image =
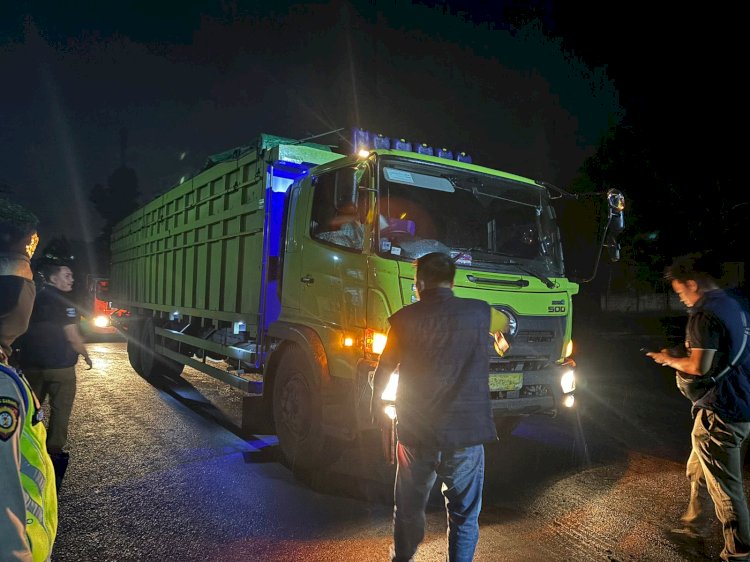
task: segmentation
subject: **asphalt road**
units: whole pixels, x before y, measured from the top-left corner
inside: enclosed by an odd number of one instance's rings
[[[60,528],[53,561],[386,561],[390,542],[390,473],[375,470],[369,447],[352,448],[328,472],[296,476],[276,458],[275,436],[243,436],[240,430],[241,393],[189,368],[181,378],[144,380],[129,367],[123,342],[89,343],[95,369],[79,371],[79,389],[72,420],[70,443],[71,462],[60,496]],[[675,335],[674,326],[653,321],[637,323],[601,319],[576,328],[579,387],[578,404],[570,417],[526,419],[508,439],[487,447],[486,485],[476,561],[656,561],[717,560],[721,546],[718,522],[706,542],[695,545],[678,543],[668,534],[685,505],[688,487],[684,475],[691,423],[688,402],[677,393],[672,374],[642,356],[642,345],[658,345]],[[438,489],[429,506],[427,536],[415,559],[419,562],[445,559],[445,519]]]

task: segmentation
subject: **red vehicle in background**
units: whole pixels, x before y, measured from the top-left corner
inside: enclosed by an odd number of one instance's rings
[[[130,315],[126,310],[113,307],[109,297],[109,281],[108,277],[92,275],[87,275],[86,282],[86,290],[84,304],[82,308],[81,327],[85,336],[105,336],[120,335],[121,320]]]

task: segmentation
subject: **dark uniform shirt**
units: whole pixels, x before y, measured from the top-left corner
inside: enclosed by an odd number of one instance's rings
[[[79,323],[78,313],[74,304],[68,299],[67,294],[50,285],[45,285],[37,294],[27,333],[19,339],[17,347],[21,349],[19,359],[21,368],[52,369],[72,367],[77,363],[78,353],[73,349],[64,332],[64,326]]]
[[[742,315],[743,309],[740,303],[722,290],[714,290],[706,293],[691,309],[686,332],[686,343],[688,348],[716,350],[711,367],[707,375],[714,376],[720,373],[735,359],[735,366],[718,380],[717,384],[706,393],[694,406],[714,411],[726,421],[750,421],[750,350]]]

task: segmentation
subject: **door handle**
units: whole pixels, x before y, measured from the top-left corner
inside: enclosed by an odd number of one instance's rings
[[[301,282],[307,285],[314,283],[314,278],[308,275],[306,275],[300,279]]]

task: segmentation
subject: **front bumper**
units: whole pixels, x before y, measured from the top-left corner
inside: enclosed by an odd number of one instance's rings
[[[511,415],[554,415],[561,406],[563,396],[560,384],[560,378],[563,370],[556,366],[539,371],[522,373],[522,386],[519,390],[507,391],[490,391],[493,417],[501,417]]]
[[[563,365],[551,364],[539,370],[522,372],[522,385],[520,389],[509,391],[490,391],[492,410],[494,419],[509,416],[542,415],[554,416],[563,409],[570,410],[563,405],[564,397],[576,394],[572,392],[566,394],[562,392],[561,381],[562,375],[576,364]],[[357,424],[360,430],[372,428],[369,409],[370,398],[372,394],[368,378],[375,368],[375,364],[368,361],[361,361],[357,371],[356,394],[357,399],[355,405]]]

